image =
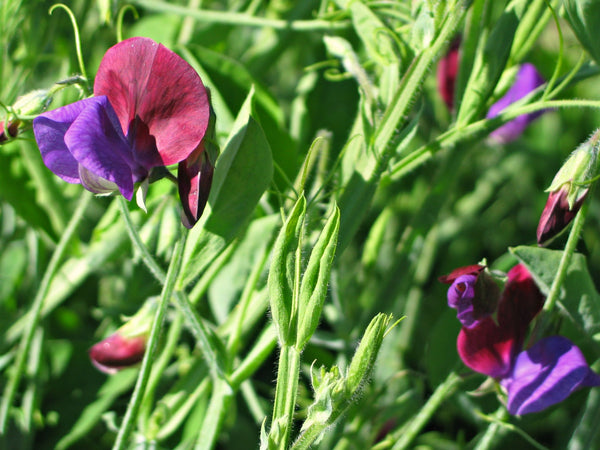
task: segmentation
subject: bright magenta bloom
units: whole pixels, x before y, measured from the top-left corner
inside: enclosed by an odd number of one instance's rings
[[[135,183],[145,180],[153,167],[172,165],[184,160],[199,147],[208,126],[210,108],[207,93],[198,75],[190,65],[173,52],[147,38],[136,37],[120,42],[107,51],[99,67],[94,84],[94,96],[40,115],[33,122],[34,132],[45,164],[56,174],[69,183],[80,183],[91,192],[108,193],[118,189],[129,201],[132,197]]]
[[[580,350],[565,337],[553,336],[542,339],[526,350],[522,351],[530,323],[543,307],[544,298],[526,268],[519,263],[508,272],[508,279],[501,296],[495,318],[489,316],[477,321],[470,328],[463,324],[457,340],[457,350],[464,364],[475,371],[497,379],[507,392],[507,408],[510,414],[519,415],[541,411],[567,398],[571,393],[580,388],[600,385],[600,376],[594,373],[587,364]],[[473,266],[458,269],[444,279],[453,278],[454,282],[448,293],[449,299],[453,294],[454,284],[472,276]],[[478,295],[471,296],[467,296],[474,302],[478,302]]]

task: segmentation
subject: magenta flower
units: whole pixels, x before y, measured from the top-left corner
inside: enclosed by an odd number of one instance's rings
[[[487,118],[492,118],[498,116],[501,112],[512,104],[529,94],[545,82],[533,64],[528,63],[524,63],[519,69],[514,83],[504,96],[494,104],[490,108],[487,114]],[[518,138],[529,124],[543,113],[543,111],[539,111],[533,113],[521,115],[493,131],[490,135],[492,139],[499,143],[508,143]]]
[[[106,52],[97,73],[94,86],[94,96],[40,115],[33,122],[35,136],[46,166],[64,180],[71,183],[80,183],[87,189],[96,193],[107,193],[118,189],[125,198],[132,200],[134,184],[147,178],[151,168],[175,164],[185,160],[199,147],[207,129],[209,118],[209,103],[206,90],[197,74],[190,65],[173,52],[147,38],[136,37],[118,43]]]
[[[142,361],[145,352],[147,339],[146,335],[127,337],[119,332],[117,332],[96,344],[90,348],[89,353],[90,359],[94,366],[104,373],[113,374],[122,369],[133,366]]]
[[[507,392],[508,400],[508,409],[511,414],[523,414],[540,411],[563,400],[579,387],[600,385],[600,377],[590,370],[578,348],[564,338],[556,336],[542,339],[526,351],[522,351],[530,323],[543,307],[544,298],[526,268],[519,264],[509,271],[507,281],[499,302],[495,319],[489,316],[478,321],[471,327],[464,326],[459,333],[457,341],[457,350],[463,362],[473,370],[497,379]],[[449,298],[453,289],[454,283],[449,290]],[[470,275],[460,275],[457,280]]]

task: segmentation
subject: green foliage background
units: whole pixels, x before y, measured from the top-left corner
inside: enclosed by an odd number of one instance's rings
[[[461,366],[454,345],[460,326],[446,304],[446,288],[436,277],[485,258],[494,269],[507,270],[520,258],[529,262],[533,273],[547,258],[525,248],[535,244],[535,229],[547,197],[544,191],[567,156],[599,126],[599,107],[551,108],[511,144],[497,145],[486,138],[495,125],[487,122],[477,135],[465,132],[508,87],[511,67],[523,61],[533,62],[548,80],[561,60],[558,76],[566,76],[583,56],[585,63],[556,98],[600,100],[599,70],[564,19],[561,1],[549,1],[558,14],[556,24],[545,2],[467,1],[468,10],[431,60],[441,57],[456,32],[469,44],[482,40],[514,5],[540,11],[527,40],[503,36],[495,45],[507,52],[507,61],[489,59],[506,73],[460,127],[437,93],[434,64],[425,68],[422,86],[406,85],[417,94],[409,99],[407,113],[386,123],[404,74],[414,69],[450,16],[460,10],[464,2],[342,1],[181,1],[135,0],[123,16],[123,37],[147,36],[176,51],[194,67],[211,90],[222,152],[210,199],[211,210],[187,238],[179,283],[213,338],[215,352],[233,373],[248,356],[257,366],[240,378],[232,397],[223,403],[211,447],[233,449],[257,448],[271,424],[279,350],[269,305],[268,277],[273,243],[303,188],[307,200],[298,266],[304,272],[315,242],[337,203],[341,214],[339,237],[318,328],[302,352],[292,439],[299,433],[316,397],[311,384],[311,368],[338,366],[343,374],[370,321],[380,312],[406,318],[385,335],[375,366],[345,405],[349,407],[314,446],[323,449],[407,448],[534,448],[533,440],[548,448],[592,448],[600,409],[598,390],[582,390],[548,411],[521,418],[501,418],[514,429],[487,420],[500,407],[496,395],[470,396],[484,380]],[[115,197],[93,198],[52,279],[27,360],[27,369],[10,411],[10,424],[2,439],[7,448],[108,448],[113,445],[139,371],[136,367],[108,377],[91,366],[86,350],[116,329],[162,288],[131,243]],[[30,129],[0,148],[0,363],[4,390],[18,354],[18,343],[31,322],[28,314],[48,263],[82,196],[83,187],[62,182],[44,166]],[[144,398],[132,439],[150,448],[194,448],[214,411],[210,398],[218,386],[184,314],[170,306],[159,347],[165,363],[152,395]],[[63,9],[47,14],[53,2],[6,0],[0,7],[0,101],[7,107],[32,89],[44,89],[79,72],[72,27]],[[147,215],[132,202],[130,216],[158,266],[166,272],[180,233],[176,187],[164,180],[149,187]],[[77,21],[90,84],[105,50],[117,42],[118,11],[126,3],[115,0],[78,0],[66,2]],[[583,292],[567,288],[575,296],[592,293],[600,267],[600,206],[596,195],[590,195],[587,220],[578,248],[577,267],[588,268]],[[562,332],[581,346],[590,364],[600,356],[594,326],[584,332],[567,320]],[[450,384],[430,416],[417,428],[414,423],[435,390]],[[56,94],[51,109],[78,100],[83,94],[73,85]],[[429,144],[435,151],[409,166],[397,165]],[[378,177],[368,178],[374,162],[382,163]],[[551,244],[553,249],[563,249],[567,234]],[[378,148],[378,139],[388,131],[391,138]],[[455,372],[466,377],[458,381],[448,377]],[[450,129],[453,139],[439,140]],[[493,444],[483,441],[492,432]]]

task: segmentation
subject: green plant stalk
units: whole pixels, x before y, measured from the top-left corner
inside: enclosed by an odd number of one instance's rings
[[[155,440],[156,436],[150,434],[156,430],[149,430],[148,426],[148,422],[150,415],[155,393],[157,386],[175,351],[181,333],[183,322],[183,316],[180,311],[170,325],[165,345],[151,373],[146,389],[140,409],[138,424],[139,428],[149,441]]]
[[[274,407],[271,428],[277,424],[280,428],[279,440],[276,444],[278,449],[283,450],[287,450],[295,408],[295,403],[297,395],[300,361],[300,352],[295,346],[283,345],[280,352]]]
[[[146,349],[137,380],[124,418],[118,433],[113,449],[116,450],[122,450],[128,446],[127,440],[136,420],[137,414],[142,401],[151,372],[153,359],[158,345],[162,326],[166,313],[177,279],[181,266],[184,245],[187,234],[182,233],[180,238],[175,245],[172,258],[163,288],[159,304],[152,325]]]
[[[57,3],[52,6],[49,10],[49,14],[52,15],[55,9],[60,8],[64,10],[68,15],[71,21],[74,33],[75,43],[78,62],[79,66],[82,76],[85,80],[85,85],[88,95],[91,91],[83,58],[81,48],[81,41],[78,27],[77,22],[73,13],[69,7],[61,3]]]
[[[354,185],[349,184],[346,188],[339,201],[342,214],[340,232],[338,240],[338,255],[346,247],[355,233],[366,212],[384,171],[388,170],[390,160],[396,150],[393,137],[397,134],[397,130],[402,129],[407,122],[410,109],[417,95],[427,76],[429,69],[442,50],[464,16],[466,11],[465,2],[456,1],[445,19],[441,29],[430,47],[424,50],[412,63],[404,75],[392,100],[388,106],[373,138],[372,142],[368,143],[369,148],[368,153],[374,156],[375,160],[368,163],[372,166],[370,173],[366,173],[366,183],[356,190]],[[357,191],[349,195],[349,188]]]
[[[490,424],[487,428],[482,438],[480,439],[475,448],[477,450],[487,450],[494,447],[496,443],[497,444],[499,437],[498,435],[502,428],[499,422],[506,419],[508,414],[504,406],[500,406],[496,411],[492,417],[497,420]]]
[[[390,170],[390,175],[393,180],[397,180],[409,171],[423,164],[434,156],[438,151],[461,142],[478,138],[488,134],[495,129],[521,115],[547,109],[575,107],[573,108],[587,107],[600,109],[600,101],[590,100],[553,100],[551,101],[536,102],[517,108],[509,108],[494,118],[481,120],[459,129],[451,129],[442,134],[432,141],[411,153],[393,165]]]
[[[239,310],[234,328],[229,338],[227,345],[227,352],[229,356],[229,360],[232,361],[239,350],[244,319],[253,294],[270,253],[270,247],[267,246],[261,258],[254,266],[242,293],[237,309]]]
[[[589,202],[584,202],[576,216],[569,234],[567,242],[560,261],[556,276],[554,278],[544,305],[543,310],[545,313],[549,313],[554,310],[560,294],[560,290],[566,276],[569,265],[576,248],[585,220],[589,206]]]
[[[440,384],[429,399],[416,415],[407,427],[401,430],[402,434],[391,449],[398,450],[407,448],[443,403],[454,391],[463,380],[453,371],[448,375],[445,381]]]
[[[0,406],[0,436],[6,433],[10,409],[24,372],[26,360],[31,348],[32,341],[40,320],[42,307],[50,285],[51,280],[57,271],[59,262],[63,257],[66,249],[77,227],[80,223],[85,211],[91,200],[92,194],[86,191],[83,195],[56,248],[52,256],[41,282],[29,313],[31,317],[28,323],[27,330],[23,336],[20,344],[20,348],[13,371],[5,387]]]
[[[208,332],[203,322],[191,305],[187,297],[183,292],[176,290],[174,294],[177,305],[182,312],[204,355],[212,374],[223,379],[225,378],[225,373],[208,338]],[[132,221],[126,201],[123,197],[119,197],[119,204],[124,221],[129,235],[133,245],[139,251],[144,263],[156,279],[164,286],[166,276],[163,271],[154,259],[141,239]]]
[[[244,381],[250,377],[273,351],[277,344],[277,333],[274,324],[270,323],[265,329],[259,338],[255,345],[235,371],[230,375],[230,383],[233,389],[237,389]]]
[[[198,450],[209,450],[213,448],[216,442],[224,420],[229,410],[234,392],[228,382],[221,379],[214,381],[211,399],[201,427],[199,431],[195,449]]]
[[[186,17],[192,17],[198,22],[214,24],[219,24],[265,28],[270,28],[278,30],[305,31],[330,31],[341,30],[349,28],[351,24],[349,21],[341,21],[335,22],[324,20],[293,20],[273,19],[251,16],[247,14],[234,12],[215,11],[199,9],[193,9],[165,2],[154,0],[134,0],[132,3],[140,6],[149,11],[161,12],[165,12]]]

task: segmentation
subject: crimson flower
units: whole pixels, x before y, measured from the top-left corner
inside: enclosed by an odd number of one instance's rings
[[[591,371],[579,349],[566,338],[558,336],[547,337],[537,342],[530,348],[523,352],[523,348],[530,323],[543,307],[544,299],[527,269],[520,264],[513,267],[507,274],[508,278],[499,300],[495,318],[488,316],[478,321],[471,327],[463,326],[457,338],[457,350],[464,364],[473,370],[496,379],[506,390],[508,398],[507,408],[510,414],[526,414],[540,411],[565,399],[574,391],[582,387],[600,385],[600,376]],[[460,273],[472,271],[472,266],[454,271],[462,274],[452,280],[453,284],[449,290],[449,299],[457,281],[470,274]],[[479,299],[475,294],[471,300],[476,303]]]
[[[210,106],[206,90],[199,76],[190,65],[173,52],[148,38],[136,37],[121,42],[110,48],[103,57],[95,79],[94,96],[39,115],[33,122],[35,136],[46,166],[65,181],[72,183],[80,183],[87,189],[96,193],[106,193],[118,190],[128,201],[132,198],[135,184],[146,179],[152,168],[176,164],[187,159],[200,145],[208,127]]]

